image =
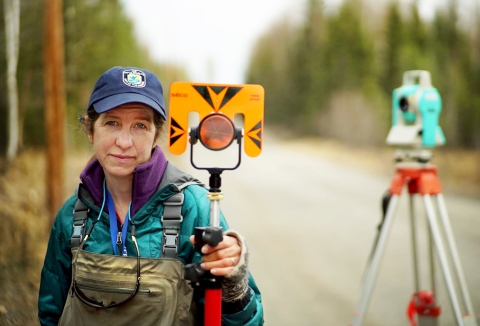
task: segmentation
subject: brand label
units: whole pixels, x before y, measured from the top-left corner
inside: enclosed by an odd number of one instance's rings
[[[141,88],[145,87],[146,83],[146,76],[144,72],[139,70],[136,70],[130,69],[128,70],[124,70],[123,73],[123,80],[124,84],[130,87]]]

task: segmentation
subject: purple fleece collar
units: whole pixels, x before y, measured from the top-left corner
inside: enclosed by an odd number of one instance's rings
[[[158,145],[152,150],[152,155],[149,161],[136,167],[134,171],[132,190],[132,201],[131,210],[132,216],[147,202],[156,191],[166,168],[167,164],[167,160],[163,152]],[[96,205],[100,207],[103,200],[103,189],[104,171],[97,158],[94,158],[80,174],[80,178],[83,184],[92,197]]]

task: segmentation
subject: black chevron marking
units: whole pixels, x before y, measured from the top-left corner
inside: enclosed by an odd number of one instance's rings
[[[262,121],[260,121],[248,132],[251,132],[258,129],[261,129],[261,125]]]
[[[243,88],[241,87],[229,87],[227,91],[219,108],[220,109],[230,100]]]
[[[249,136],[249,137],[257,146],[257,147],[261,149],[261,141],[258,140]]]
[[[184,135],[183,134],[170,138],[170,146],[171,146],[182,136]]]
[[[213,102],[206,86],[197,86],[193,85],[194,89],[203,97],[212,108],[214,108]]]
[[[210,87],[217,95],[226,88],[223,86],[210,86]]]
[[[172,125],[177,128],[182,130],[183,132],[184,130],[172,117],[171,119],[171,125]]]

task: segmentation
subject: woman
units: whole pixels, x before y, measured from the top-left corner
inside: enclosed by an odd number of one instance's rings
[[[263,325],[263,309],[260,292],[248,271],[248,251],[244,240],[237,232],[230,230],[223,216],[220,224],[225,232],[222,240],[216,247],[202,246],[202,256],[193,249],[195,227],[209,225],[209,201],[206,197],[207,190],[195,179],[179,170],[167,160],[157,143],[166,119],[162,85],[156,76],[147,70],[131,67],[115,67],[103,73],[97,82],[91,95],[86,116],[82,118],[89,140],[93,146],[95,157],[80,175],[81,182],[75,194],[66,201],[57,214],[51,233],[41,277],[39,297],[39,318],[41,325],[121,325],[134,323],[138,325],[199,325],[203,323],[203,297],[201,288],[192,289],[183,272],[184,264],[201,263],[201,267],[213,275],[223,277],[222,290],[222,325]]]

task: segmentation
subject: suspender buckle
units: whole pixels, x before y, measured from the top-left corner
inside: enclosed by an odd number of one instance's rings
[[[85,223],[82,223],[78,225],[73,224],[73,233],[71,239],[71,246],[74,247],[79,247],[83,239],[84,232],[83,232],[85,225]]]
[[[169,198],[163,202],[164,208],[164,212],[161,220],[163,228],[162,249],[162,256],[166,258],[178,258],[178,250],[180,230],[180,226],[183,219],[181,212],[182,207],[184,200],[184,196],[183,192],[179,192]]]
[[[168,248],[175,249],[175,253],[179,252],[178,251],[178,244],[177,246],[178,239],[178,234],[165,234],[164,237],[164,245],[162,249],[162,252],[165,253],[165,249]]]

